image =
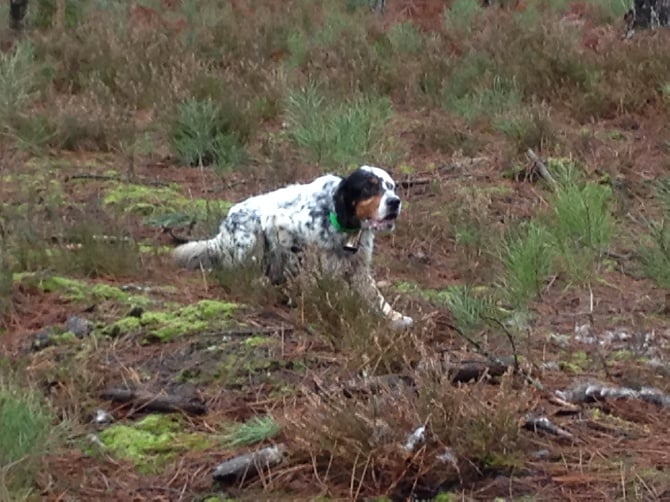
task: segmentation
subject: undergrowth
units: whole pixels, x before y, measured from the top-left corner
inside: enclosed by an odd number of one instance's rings
[[[392,112],[390,99],[375,97],[359,97],[343,103],[333,104],[313,84],[300,91],[289,94],[287,106],[288,135],[292,142],[307,151],[310,157],[317,162],[326,166],[341,167],[357,163],[361,158],[374,159],[378,163],[386,164],[392,158],[388,138],[385,134],[385,125]]]
[[[0,436],[0,500],[15,500],[27,497],[31,493],[35,475],[40,466],[40,458],[45,455],[57,432],[53,425],[54,420],[49,410],[33,390],[20,387],[13,378],[2,375],[0,379],[0,428],[3,432]]]

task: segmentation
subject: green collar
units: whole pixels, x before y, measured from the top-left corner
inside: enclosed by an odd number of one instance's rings
[[[343,226],[338,219],[336,213],[331,211],[329,215],[329,218],[332,225],[337,231],[347,233],[352,233],[357,231],[360,229],[352,228],[348,228]]]

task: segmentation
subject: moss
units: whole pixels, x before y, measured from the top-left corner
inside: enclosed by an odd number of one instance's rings
[[[172,416],[158,415],[150,415],[133,425],[116,424],[100,432],[100,440],[115,458],[131,461],[140,472],[147,474],[160,472],[165,465],[177,454],[195,449],[202,450],[213,444],[207,434],[179,432],[182,426],[180,422]]]
[[[141,323],[139,317],[125,317],[115,322],[111,327],[114,335],[139,331],[141,328]]]
[[[635,354],[631,350],[625,349],[619,349],[621,350],[616,350],[610,353],[609,357],[615,361],[631,361],[636,359]]]
[[[461,499],[459,496],[453,493],[449,492],[443,492],[439,494],[434,498],[434,502],[454,502]]]
[[[127,294],[119,288],[104,284],[89,284],[83,281],[64,277],[54,276],[45,279],[41,279],[38,284],[41,290],[47,292],[56,292],[62,295],[66,299],[74,302],[85,301],[93,299],[98,300],[123,300],[127,299]]]
[[[119,183],[113,188],[107,192],[103,200],[104,204],[126,213],[139,214],[147,216],[153,214],[157,208],[177,209],[180,206],[178,202],[184,199],[174,187],[150,187],[143,185]]]
[[[183,196],[178,192],[179,185],[171,185],[167,187],[150,187],[142,185],[120,183],[107,192],[103,200],[104,204],[120,212],[147,216],[153,219],[167,217],[176,213],[186,212],[190,219],[205,219],[209,213],[214,213],[219,218],[225,216],[232,203],[227,201],[199,199],[191,199]]]
[[[231,303],[213,300],[203,300],[194,304],[176,308],[172,311],[150,311],[143,313],[139,319],[131,317],[120,319],[106,329],[104,333],[116,336],[123,334],[145,332],[144,342],[159,341],[168,341],[177,336],[206,331],[227,324],[230,320],[238,305]]]
[[[195,304],[187,306],[181,309],[179,313],[180,317],[191,319],[197,319],[214,320],[223,317],[229,317],[237,307],[237,305],[230,303],[213,300],[203,300]]]
[[[49,338],[57,345],[61,344],[65,344],[69,343],[76,342],[78,339],[75,334],[70,331],[66,331],[60,334],[55,334]]]
[[[247,338],[244,342],[247,347],[264,347],[269,345],[273,343],[273,339],[267,336],[254,336]]]
[[[559,362],[559,368],[566,373],[577,374],[581,373],[589,367],[590,361],[588,355],[583,351],[576,351],[569,354],[567,359]]]

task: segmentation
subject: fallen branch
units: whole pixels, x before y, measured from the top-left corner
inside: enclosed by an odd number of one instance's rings
[[[637,399],[664,407],[670,406],[670,396],[657,389],[649,387],[642,387],[638,390],[629,387],[617,386],[609,386],[604,384],[587,382],[579,384],[570,389],[562,391],[558,390],[554,392],[559,398],[572,403],[583,403],[594,402],[600,399]]]
[[[507,367],[510,366],[499,358],[492,356],[485,350],[481,346],[478,342],[466,335],[463,331],[453,324],[445,321],[446,326],[452,329],[460,336],[469,343],[470,343],[477,353],[485,357],[494,367],[502,365]],[[542,392],[544,389],[543,385],[518,366],[517,356],[515,352],[514,356],[515,360],[515,372],[520,375],[529,383]],[[508,336],[512,335],[506,330],[505,330]],[[514,348],[513,343],[512,346]]]
[[[286,448],[285,444],[277,444],[277,445],[266,447],[259,450],[238,456],[228,460],[220,464],[214,469],[213,476],[215,480],[222,482],[234,482],[239,480],[243,480],[249,476],[254,476],[263,470],[279,464],[283,461]]]
[[[398,185],[403,188],[409,188],[415,186],[427,185],[435,181],[435,178],[416,178],[412,179],[408,179],[399,181]]]
[[[464,383],[475,380],[480,380],[483,376],[499,377],[503,375],[511,366],[500,361],[470,361],[463,362],[459,365],[449,366],[447,370],[453,384],[454,383]]]
[[[159,412],[177,412],[182,411],[190,414],[199,415],[206,414],[208,410],[206,404],[199,398],[195,396],[183,396],[167,394],[155,394],[141,390],[118,388],[113,388],[105,391],[101,394],[101,398],[107,400],[124,403],[129,403],[140,409]]]
[[[66,176],[64,181],[68,182],[69,180],[86,179],[106,181],[120,181],[122,176],[116,175],[106,175],[87,173],[82,173],[80,174],[75,174]]]
[[[346,397],[351,397],[355,394],[374,394],[386,389],[398,391],[403,390],[416,390],[416,380],[410,376],[397,374],[382,375],[356,378],[327,389],[329,393],[341,388]],[[483,361],[464,361],[456,364],[444,363],[441,369],[449,376],[451,383],[465,383],[478,380],[486,376],[501,377],[512,365],[501,362]]]
[[[526,429],[535,432],[539,430],[546,432],[564,439],[570,440],[574,440],[574,435],[568,431],[556,425],[545,416],[530,414],[524,417],[522,426]]]
[[[553,186],[557,183],[550,173],[546,165],[542,160],[532,149],[528,149],[527,155],[531,160],[535,168],[539,174],[549,185]]]

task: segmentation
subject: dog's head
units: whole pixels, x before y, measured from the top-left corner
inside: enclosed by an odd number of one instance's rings
[[[340,183],[335,195],[335,206],[337,217],[342,226],[351,229],[392,230],[401,210],[401,201],[395,191],[396,185],[390,175],[381,168],[369,166],[362,166],[351,174]]]

